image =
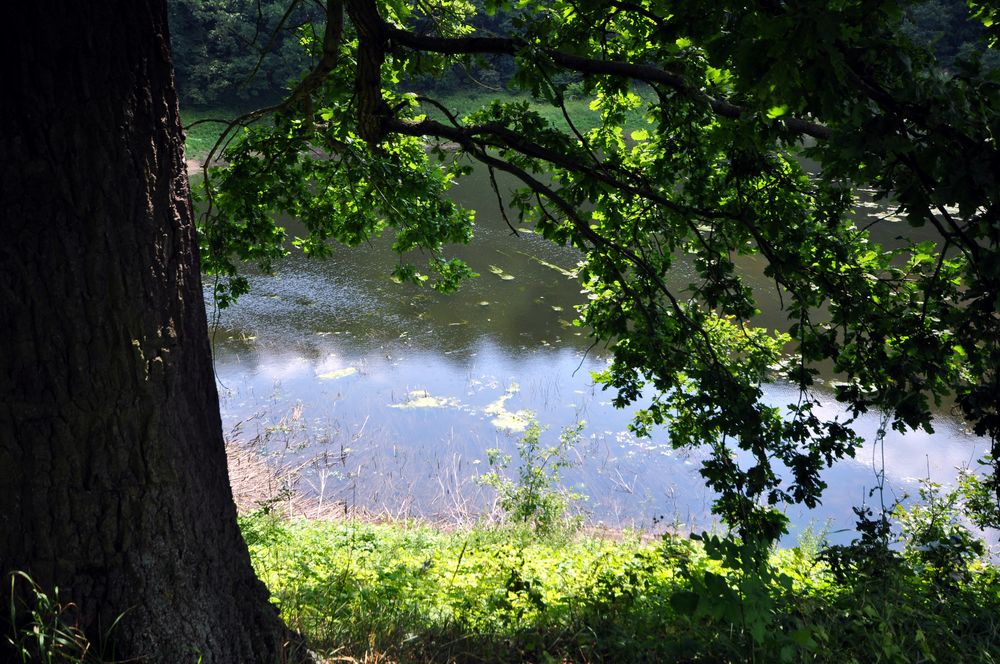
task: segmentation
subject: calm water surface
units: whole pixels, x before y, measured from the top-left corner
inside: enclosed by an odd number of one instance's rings
[[[224,422],[232,437],[258,446],[278,462],[298,468],[299,487],[333,504],[404,516],[458,516],[488,507],[494,496],[474,481],[487,467],[487,448],[511,450],[531,416],[547,429],[542,440],[554,442],[564,427],[587,422],[573,456],[578,465],[564,474],[564,483],[589,496],[579,507],[593,522],[656,529],[679,524],[692,528],[711,527],[711,494],[697,475],[703,452],[671,450],[665,430],[652,439],[638,439],[627,430],[630,414],[610,406],[611,394],[593,386],[590,374],[606,366],[607,353],[571,323],[582,296],[576,282],[561,271],[573,267],[578,255],[527,232],[515,238],[501,219],[485,178],[472,178],[455,193],[457,200],[479,210],[475,242],[457,252],[481,275],[452,296],[392,283],[387,276],[396,258],[381,240],[355,249],[338,249],[330,260],[316,261],[293,254],[276,266],[276,276],[253,277],[251,293],[219,315],[215,339],[215,358]],[[916,491],[920,477],[945,482],[988,450],[985,441],[966,434],[960,421],[941,413],[934,434],[888,432],[883,446],[870,445],[825,474],[830,486],[820,509],[789,511],[796,528],[830,529],[832,539],[844,539],[854,520],[851,508],[866,498],[884,461],[888,501]],[[778,406],[796,401],[798,392],[784,385],[768,386],[767,399]],[[862,420],[858,430],[871,441],[880,425],[877,414]],[[830,417],[839,412],[831,397],[825,407]],[[755,287],[765,294],[771,285],[762,279]],[[747,258],[744,266],[753,273],[755,260]]]

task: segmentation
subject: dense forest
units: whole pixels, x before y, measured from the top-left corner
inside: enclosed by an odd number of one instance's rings
[[[290,83],[309,68],[309,55],[299,39],[299,31],[310,30],[317,15],[310,3],[264,0],[260,2],[225,0],[173,0],[168,4],[172,47],[177,82],[183,105],[191,107],[214,107],[273,102],[286,92]]]
[[[320,13],[313,3],[277,0],[169,0],[169,14],[176,75],[183,106],[189,108],[242,107],[276,102],[309,67],[310,57],[303,43],[304,31],[312,31]],[[932,48],[942,65],[953,67],[970,58],[985,57],[989,63],[1000,64],[1000,55],[985,50],[985,32],[981,23],[971,18],[965,0],[922,0],[909,6],[902,28],[913,40]],[[508,59],[478,57],[434,77],[425,76],[413,81],[414,87],[452,91],[466,89],[494,90],[505,86],[514,68]],[[474,0],[479,9],[472,13],[471,27],[480,35],[504,35],[518,14],[516,10],[493,14],[482,11],[482,0]]]

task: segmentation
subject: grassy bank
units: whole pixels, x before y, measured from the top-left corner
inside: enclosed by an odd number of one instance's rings
[[[895,511],[888,520],[859,514],[864,535],[854,545],[824,548],[818,538],[802,538],[798,547],[767,550],[712,535],[643,537],[638,533],[584,530],[564,510],[556,475],[518,471],[516,480],[505,466],[495,469],[510,481],[495,483],[506,519],[450,529],[399,521],[336,520],[340,510],[324,512],[312,497],[294,491],[295,469],[274,467],[245,448],[229,447],[230,476],[241,511],[240,525],[254,566],[288,625],[304,635],[318,662],[617,662],[826,662],[833,663],[1000,662],[1000,569],[974,534],[964,527],[955,494],[928,487],[921,504]],[[25,629],[8,637],[23,661],[103,662],[74,623],[72,607],[20,575],[37,595]],[[292,513],[318,515],[323,518],[281,518]],[[552,510],[551,518],[539,519],[539,510]],[[551,468],[551,447],[541,468]]]
[[[577,131],[584,133],[600,125],[600,113],[590,108],[590,100],[586,98],[566,98],[565,103],[565,116],[561,109],[536,101],[526,94],[503,94],[491,93],[486,90],[470,90],[472,91],[429,94],[454,114],[463,115],[473,112],[495,99],[501,99],[506,102],[528,102],[531,109],[549,124],[563,131],[571,132],[570,120]],[[629,131],[646,126],[641,112],[633,111],[626,115],[623,130],[627,136]],[[443,115],[428,105],[427,111],[430,116],[443,120]]]
[[[850,545],[827,546],[821,537],[800,536],[798,547],[780,549],[713,535],[644,537],[631,532],[586,530],[572,514],[574,495],[560,484],[560,470],[571,464],[572,429],[554,447],[542,444],[533,425],[518,442],[517,457],[493,454],[479,484],[496,491],[496,513],[467,516],[457,527],[434,527],[402,521],[379,523],[309,509],[310,496],[295,493],[294,472],[273,468],[247,447],[230,446],[230,476],[244,515],[240,522],[258,575],[267,584],[288,625],[306,635],[311,647],[329,661],[398,662],[727,662],[1000,662],[1000,567],[970,522],[996,524],[989,487],[967,473],[951,491],[927,481],[917,501],[882,514],[857,509],[859,537]]]
[[[519,528],[443,531],[417,525],[313,521],[284,522],[263,511],[241,520],[256,569],[271,590],[285,620],[308,637],[314,649],[325,657],[367,661],[432,662],[592,662],[797,661],[820,662],[992,662],[1000,659],[1000,583],[996,568],[979,562],[941,574],[932,567],[901,555],[872,568],[856,567],[845,575],[823,560],[816,548],[802,547],[772,552],[772,570],[760,580],[725,568],[704,543],[670,536],[650,543],[635,537],[558,534],[540,538]]]
[[[187,160],[202,161],[214,145],[224,127],[223,121],[227,121],[238,116],[240,111],[236,109],[226,108],[217,109],[181,110],[182,122],[185,127],[185,155]]]

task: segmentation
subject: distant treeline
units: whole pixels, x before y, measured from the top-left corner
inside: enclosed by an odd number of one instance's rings
[[[322,16],[316,3],[290,0],[169,0],[169,14],[174,63],[182,104],[188,108],[237,107],[276,101],[309,67],[311,59],[303,40],[308,41],[313,29],[322,30]],[[419,88],[452,91],[471,87],[502,88],[515,68],[509,58],[478,58],[458,65],[441,76],[412,82]],[[478,34],[509,34],[518,11],[488,15],[482,8],[482,0],[473,0],[476,10],[470,18],[470,24]]]
[[[309,68],[310,57],[302,39],[311,33],[313,21],[323,25],[316,3],[288,0],[170,0],[169,8],[174,60],[182,104],[189,108],[248,106],[275,101]],[[932,48],[944,67],[955,67],[963,60],[981,55],[994,66],[1000,66],[1000,53],[985,51],[983,26],[970,18],[966,0],[925,0],[908,7],[903,25],[904,33]],[[450,92],[477,87],[503,89],[513,70],[513,62],[508,58],[470,60],[457,65],[440,77],[412,82],[420,89]],[[512,24],[519,19],[516,11],[489,16],[485,11],[476,11],[469,21],[479,34],[509,34]],[[481,9],[481,0],[472,2]]]
[[[977,20],[970,18],[967,0],[925,0],[913,4],[907,11],[903,26],[904,33],[919,43],[927,44],[932,48],[939,61],[946,67],[953,67],[962,61],[982,57],[983,63],[995,68],[1000,67],[1000,52],[987,50],[985,46],[986,33],[983,25]]]
[[[238,107],[270,102],[281,98],[291,82],[297,79],[309,68],[310,58],[300,39],[303,31],[312,29],[311,24],[321,18],[314,3],[297,2],[286,16],[292,0],[169,0],[168,5],[174,66],[182,107]]]

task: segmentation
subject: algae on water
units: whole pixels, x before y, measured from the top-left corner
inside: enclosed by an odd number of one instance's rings
[[[525,410],[511,411],[507,409],[505,404],[513,395],[519,391],[518,383],[512,383],[503,394],[495,401],[489,404],[484,410],[486,414],[492,416],[491,422],[496,428],[513,432],[520,432],[525,430],[530,422],[532,415],[531,411]]]
[[[347,367],[335,370],[317,375],[317,378],[324,380],[333,380],[343,378],[357,373],[357,369],[354,367]]]
[[[402,403],[396,404],[391,404],[390,407],[400,409],[435,408],[460,408],[461,404],[456,398],[450,397],[435,397],[425,390],[416,390],[408,393],[408,400]]]
[[[489,271],[501,279],[506,281],[515,279],[515,277],[506,272],[501,268],[497,266],[493,265],[489,265]]]

